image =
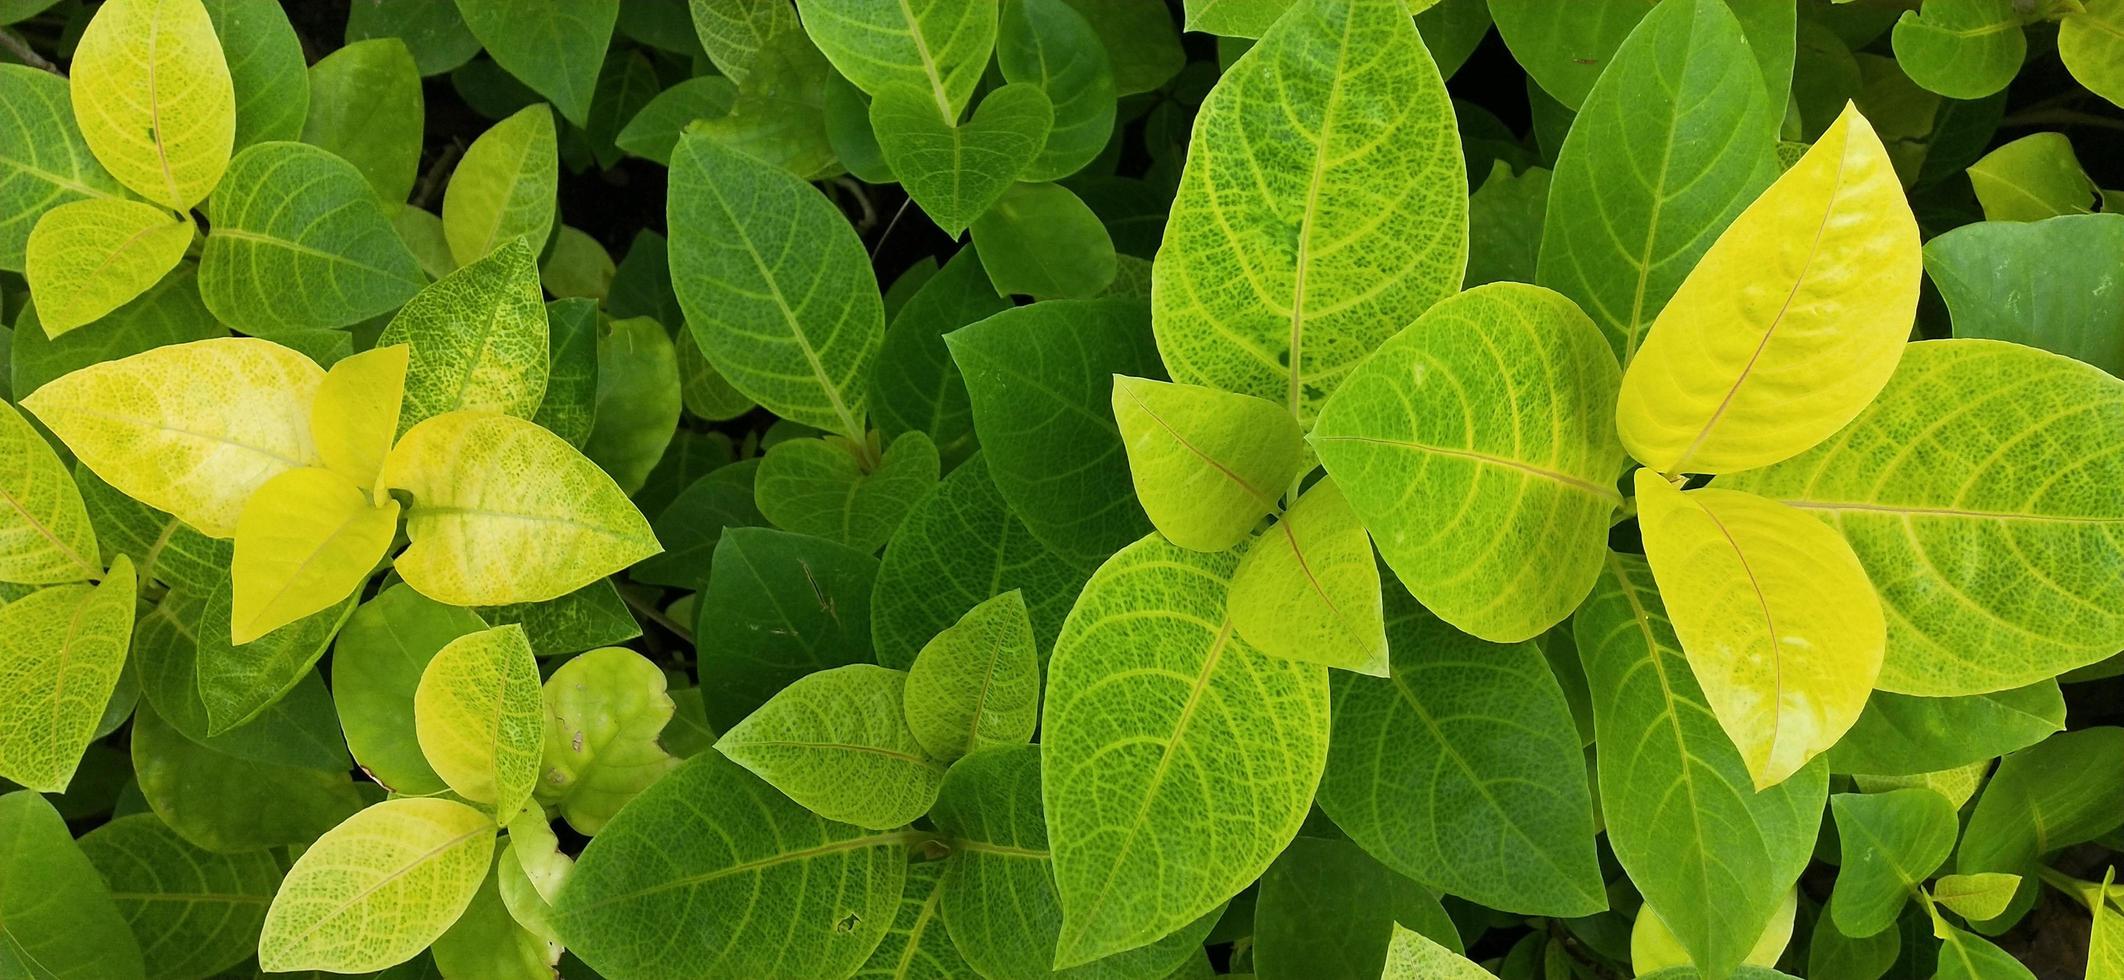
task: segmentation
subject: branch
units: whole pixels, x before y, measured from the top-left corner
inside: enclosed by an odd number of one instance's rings
[[[20,60],[23,64],[65,77],[57,65],[40,55],[22,38],[7,30],[0,29],[0,47]]]
[[[418,183],[411,200],[412,206],[425,209],[442,189],[448,176],[463,153],[465,148],[459,140],[453,138],[449,143],[445,144]]]

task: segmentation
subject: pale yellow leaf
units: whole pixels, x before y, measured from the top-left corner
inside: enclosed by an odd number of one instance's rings
[[[336,605],[357,590],[386,553],[395,536],[399,506],[394,499],[376,504],[344,475],[330,469],[307,467],[282,473],[265,483],[245,504],[237,526],[234,544],[231,643],[246,644],[283,626]]]
[[[539,671],[529,642],[520,626],[512,624],[465,635],[446,644],[425,667],[414,695],[416,737],[429,764],[455,792],[473,802],[495,806],[497,818],[506,821],[525,806],[537,782],[544,745],[545,716]]]
[[[221,179],[233,150],[236,121],[235,89],[213,22],[200,0],[110,0],[99,7],[80,37],[71,66],[71,96],[83,138],[100,163],[126,187],[157,203],[182,211],[205,199]]]
[[[403,345],[380,347],[341,359],[327,371],[312,406],[310,424],[312,436],[325,466],[348,477],[365,490],[371,487],[395,436],[409,362],[409,346]]]

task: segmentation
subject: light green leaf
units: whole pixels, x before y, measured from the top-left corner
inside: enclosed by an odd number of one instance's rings
[[[2077,81],[2090,90],[2117,105],[2124,106],[2124,3],[2119,0],[2088,0],[2081,11],[2067,14],[2060,22],[2057,42],[2060,58]]]
[[[707,360],[694,333],[685,327],[681,318],[681,327],[673,342],[677,354],[681,399],[684,410],[707,421],[724,421],[736,418],[758,407],[753,400],[735,389]]]
[[[621,5],[620,0],[572,0],[566,3],[525,6],[506,0],[456,0],[467,27],[501,67],[552,102],[570,122],[585,126],[601,69]]]
[[[585,298],[603,302],[616,272],[616,264],[600,243],[586,232],[569,225],[562,225],[539,267],[540,281],[555,298]]]
[[[497,861],[495,876],[500,899],[511,916],[528,930],[556,943],[562,941],[552,925],[552,904],[574,868],[574,859],[559,851],[557,838],[542,812],[527,810],[509,822],[507,843]]]
[[[1904,788],[1924,788],[1937,793],[1958,809],[1970,800],[1989,773],[1992,760],[1987,759],[1961,767],[1905,776],[1882,776],[1855,774],[1852,779],[1861,792],[1881,792]]]
[[[1837,529],[1857,553],[1888,612],[1888,647],[1878,686],[1886,691],[1931,696],[1977,693],[2021,686],[2103,658],[2124,642],[2124,611],[2103,599],[2124,586],[2124,500],[2104,489],[2124,482],[2124,448],[2095,434],[2124,427],[2124,381],[2067,358],[1997,341],[1955,340],[1911,344],[1882,395],[1839,434],[1808,452],[1773,466],[1719,479],[1718,486],[1747,490],[1814,513]],[[2065,473],[2071,480],[2038,480],[2017,474]]]
[[[870,832],[813,815],[717,752],[696,757],[641,795],[585,849],[556,904],[554,924],[583,962],[607,976],[847,976],[859,967],[888,931],[902,895],[908,845],[928,835],[914,831]]]
[[[1022,592],[1014,589],[980,603],[924,646],[907,675],[904,708],[908,729],[930,758],[948,762],[987,746],[1030,742],[1037,724],[1040,693],[1039,657]]]
[[[1741,25],[1722,0],[1668,0],[1639,22],[1593,85],[1557,157],[1535,282],[1559,290],[1590,314],[1623,363],[1631,358],[1658,313],[1714,239],[1777,174],[1772,149],[1778,118],[1757,74],[1749,71],[1749,45]],[[1572,10],[1621,6],[1597,1]]]
[[[268,905],[283,875],[270,853],[262,850],[225,855],[203,850],[177,834],[151,813],[137,813],[116,818],[79,839],[81,851],[113,892],[117,907],[158,978],[200,978],[214,976],[239,964],[252,954]]]
[[[1007,0],[1002,8],[996,52],[1001,75],[1010,83],[1036,83],[1051,102],[1053,123],[1038,154],[1018,176],[1027,181],[1057,181],[1083,169],[1099,155],[1113,136],[1116,115],[1114,66],[1093,24],[1064,0]]]
[[[1945,924],[1936,919],[1937,930],[1944,941],[1938,953],[1938,969],[1934,980],[2036,980],[2034,975],[2014,957],[1983,938]]]
[[[2005,88],[2018,72],[2026,53],[2026,39],[2021,30],[2022,12],[2012,0],[1925,0],[1921,10],[1905,11],[1894,26],[1892,41],[1897,63],[1912,80],[1927,89],[1955,99],[1970,100],[1985,98]]]
[[[259,966],[270,973],[310,969],[337,972],[369,972],[405,962],[435,941],[462,913],[485,878],[492,858],[497,828],[488,816],[466,805],[443,799],[403,798],[376,804],[353,816],[311,845],[291,867],[267,914],[258,946]]]
[[[1193,385],[1174,384],[1117,374],[1113,381],[1112,410],[1127,451],[1136,496],[1160,533],[1175,544],[1197,551],[1223,551],[1247,538],[1302,472],[1306,450],[1296,421],[1275,402]]]
[[[2065,215],[2034,222],[1975,222],[1936,236],[1925,245],[1924,256],[1927,273],[1951,312],[1954,337],[2012,341],[2063,354],[2124,377],[2124,305],[2111,297],[2113,278],[2124,264],[2124,215]]]
[[[212,20],[199,0],[117,0],[99,7],[76,44],[71,67],[73,107],[85,142],[106,169],[130,189],[156,203],[183,212],[201,201],[224,179],[237,129],[237,106],[231,76]]]
[[[268,480],[288,470],[320,462],[309,429],[309,407],[325,373],[313,362],[290,349],[258,338],[223,338],[163,347],[81,369],[47,384],[19,402],[54,431],[87,466],[113,486],[142,503],[170,513],[211,537],[233,537],[243,503]],[[144,403],[137,392],[154,392],[157,397]]]
[[[597,336],[596,392],[591,431],[584,441],[584,453],[608,472],[623,491],[632,493],[640,489],[666,451],[679,422],[682,406],[681,378],[674,343],[664,327],[652,319],[637,317],[613,322]]]
[[[544,397],[549,369],[549,332],[533,248],[524,238],[513,238],[420,291],[395,314],[376,342],[380,345],[405,344],[411,348],[411,364],[398,430],[401,435],[423,420],[458,410],[497,412],[530,419]]]
[[[958,951],[938,911],[942,893],[941,882],[949,867],[945,862],[916,860],[908,865],[902,899],[889,930],[867,960],[853,975],[854,980],[906,980],[911,977],[946,978],[965,976],[972,972]]]
[[[489,980],[549,980],[557,975],[556,967],[562,952],[560,945],[540,936],[518,922],[502,898],[499,885],[501,863],[497,860],[495,874],[484,877],[470,904],[445,933],[436,939],[431,949],[435,970],[444,977],[477,977]]]
[[[597,350],[600,324],[596,302],[577,298],[551,301],[545,305],[550,369],[542,399],[531,420],[579,448],[588,441],[595,427],[596,400],[599,378]]]
[[[857,449],[840,436],[792,440],[774,445],[761,460],[755,484],[758,511],[780,528],[839,542],[864,553],[874,553],[889,540],[919,500],[938,484],[939,464],[935,447],[925,434],[916,430],[893,441],[878,464],[866,471]]]
[[[723,117],[732,110],[738,91],[729,77],[705,76],[686,80],[664,90],[643,106],[615,137],[615,143],[623,151],[667,166],[682,131],[695,120]],[[697,9],[705,9],[704,5],[696,4]]]
[[[805,31],[841,74],[866,93],[877,96],[889,85],[907,84],[921,89],[942,120],[955,122],[967,104],[995,47],[999,14],[997,0],[918,0],[892,5],[860,0],[800,0],[798,7]]]
[[[1531,638],[1571,614],[1599,573],[1611,513],[1621,500],[1613,485],[1626,460],[1611,423],[1621,373],[1594,325],[1564,297],[1538,287],[1503,282],[1477,288],[1434,306],[1353,372],[1321,410],[1310,439],[1402,583],[1441,619],[1494,643]]]
[[[1381,578],[1368,535],[1333,478],[1319,480],[1249,547],[1234,576],[1231,589],[1231,615],[1239,636],[1266,654],[1386,677],[1388,649],[1381,610]]]
[[[323,148],[343,158],[363,173],[387,212],[392,213],[409,198],[418,178],[425,110],[418,67],[405,42],[389,36],[351,43],[325,56],[309,69],[310,97],[307,116],[300,128],[302,141]]]
[[[119,359],[157,347],[228,335],[228,331],[207,311],[198,295],[195,265],[183,263],[135,299],[97,321],[97,330],[76,330],[54,339],[42,328],[33,303],[25,306],[18,317],[9,348],[8,366],[13,392],[20,397],[67,373],[93,364]]]
[[[401,582],[358,606],[337,636],[332,659],[332,695],[348,747],[364,772],[386,788],[401,795],[430,795],[447,788],[420,751],[413,708],[418,683],[431,659],[449,642],[487,627],[472,611],[436,603]]]
[[[441,218],[433,212],[408,205],[400,208],[392,220],[394,230],[413,254],[420,269],[431,279],[443,278],[458,267],[450,252]]]
[[[1966,170],[1987,221],[2035,221],[2059,215],[2089,213],[2098,199],[2098,189],[2079,164],[2068,137],[2058,132],[2041,132],[2009,142],[1989,152]]]
[[[235,535],[230,643],[247,644],[269,633],[338,604],[355,594],[386,554],[396,534],[399,505],[394,499],[375,507],[359,486],[337,471],[308,466],[282,473],[263,484],[246,502]]]
[[[1858,937],[1870,936],[1892,927],[1909,899],[1950,855],[1958,832],[1954,807],[1938,793],[1921,787],[1878,793],[1838,793],[1830,801],[1843,851],[1834,893],[1827,909],[1842,934]]]
[[[756,52],[777,34],[801,31],[795,10],[784,0],[690,0],[689,5],[697,37],[711,61],[723,75],[740,84],[746,81]]]
[[[1352,839],[1395,871],[1483,905],[1517,913],[1571,917],[1594,914],[1608,907],[1593,849],[1595,830],[1580,737],[1560,688],[1540,650],[1531,641],[1502,647],[1465,636],[1398,596],[1388,634],[1393,652],[1390,677],[1334,674],[1334,731],[1318,803]]]
[[[1637,746],[1630,753],[1603,753],[1598,771],[1600,808],[1616,858],[1692,957],[1714,973],[1741,964],[1811,857],[1826,793],[1826,766],[1816,761],[1779,785],[1756,793],[1747,767],[1710,710],[1675,636],[1645,563],[1639,558],[1615,555],[1572,625],[1592,694],[1597,746]]]
[[[720,737],[714,747],[819,816],[879,831],[904,826],[929,810],[944,774],[945,764],[928,756],[901,710],[907,674],[869,664],[851,664],[800,677]]]
[[[959,464],[977,448],[969,400],[964,383],[942,336],[1008,308],[1010,304],[995,292],[973,248],[961,248],[893,314],[870,379],[869,402],[876,426],[888,440],[919,429],[928,435],[948,468]]]
[[[194,238],[194,227],[188,219],[173,219],[167,210],[139,202],[89,199],[64,203],[45,213],[36,223],[27,242],[26,274],[44,331],[52,338],[101,318],[140,295],[175,267]]]
[[[543,688],[545,747],[536,800],[557,807],[570,826],[584,835],[596,835],[621,808],[679,764],[657,744],[657,736],[674,712],[662,671],[640,655],[623,648],[608,647],[586,652],[566,662],[548,678]]]
[[[473,142],[457,165],[445,193],[441,215],[452,255],[460,265],[472,263],[519,236],[525,238],[535,252],[541,249],[555,222],[558,164],[555,130],[551,110],[540,103],[521,110],[494,125]]]
[[[79,487],[43,436],[11,405],[0,405],[0,476],[0,565],[0,581],[40,586],[102,578],[97,529],[92,523]]]
[[[1007,84],[989,93],[966,122],[958,125],[938,115],[938,105],[929,90],[913,85],[893,82],[877,90],[868,115],[885,160],[910,196],[948,236],[956,237],[1000,199],[1043,148],[1053,121],[1053,108],[1044,90],[1034,83]]]
[[[0,106],[6,106],[11,125],[0,127],[0,270],[24,271],[26,243],[35,223],[49,209],[79,200],[125,200],[120,184],[95,160],[76,125],[67,78],[23,65],[0,64]]]
[[[2015,906],[2026,911],[2034,896],[2035,863],[2042,856],[2101,835],[2119,826],[2124,800],[2124,728],[2094,727],[2058,734],[2037,745],[2005,756],[1980,796],[1966,824],[1956,856],[1955,869],[1958,873],[2003,872],[2025,876]],[[2012,924],[2010,919],[1996,924],[1999,928]]]
[[[152,706],[143,702],[138,709],[131,735],[131,758],[143,797],[156,814],[176,832],[198,846],[224,854],[284,845],[306,845],[361,807],[363,798],[344,769],[332,772],[241,757],[200,743],[173,728]]]
[[[1297,831],[1314,795],[1328,747],[1328,690],[1324,667],[1264,656],[1235,637],[1224,599],[1237,557],[1184,551],[1152,535],[1120,551],[1092,576],[1066,623],[1052,660],[1044,744],[1043,791],[1064,921],[1054,963],[1070,967],[1153,942],[1201,916],[1257,878]]]
[[[1648,905],[1641,907],[1630,932],[1630,959],[1639,976],[1664,980],[1699,980],[1705,973],[1696,968],[1688,951],[1684,949],[1656,910]],[[1790,889],[1732,977],[1753,980],[1764,975],[1780,977],[1786,976],[1767,969],[1780,959],[1793,934],[1798,906],[1798,892]]]
[[[411,52],[423,76],[439,75],[461,66],[481,52],[481,43],[468,29],[454,3],[435,3],[428,0],[368,0],[364,3],[351,5],[348,13],[345,38],[349,47],[363,40],[381,37],[399,37]]]
[[[531,423],[510,416],[473,412],[448,412],[410,429],[388,455],[377,488],[411,494],[406,532],[412,544],[397,556],[394,566],[407,583],[432,598],[455,605],[497,605],[555,599],[661,551],[645,519],[605,473],[561,439]]]
[[[546,734],[538,667],[521,627],[510,625],[463,635],[447,642],[424,667],[414,693],[413,712],[418,743],[427,762],[450,788],[468,801],[493,806],[497,819],[506,821],[525,806],[537,781]]]
[[[985,461],[997,489],[1033,535],[1049,548],[1081,566],[1091,566],[1149,528],[1130,488],[1124,441],[1109,409],[1113,375],[1155,376],[1158,367],[1143,303],[1123,300],[1047,301],[1010,309],[947,335],[945,340],[966,382]]]
[[[1420,885],[1392,871],[1351,842],[1337,838],[1299,836],[1272,864],[1260,882],[1253,918],[1254,961],[1258,974],[1375,980],[1386,966],[1396,920],[1425,925],[1425,916],[1445,917],[1435,898]],[[1447,918],[1443,938],[1457,951],[1461,943]]]
[[[1096,214],[1071,189],[1052,183],[1017,183],[971,224],[972,239],[996,292],[1008,295],[1025,295],[1040,299],[1093,297],[1102,293],[1115,278],[1117,262],[1111,236]]]
[[[884,320],[876,282],[863,246],[837,208],[801,180],[704,135],[688,133],[674,149],[668,218],[672,231],[671,272],[688,325],[709,360],[734,387],[782,417],[860,440],[864,433],[864,385],[884,333]]]
[[[234,90],[235,120],[234,148],[238,150],[261,141],[298,139],[312,94],[302,44],[282,6],[273,0],[204,0],[217,34]]]
[[[1020,591],[1032,622],[1038,651],[1050,648],[1089,571],[1042,544],[1009,509],[994,483],[985,460],[977,455],[959,466],[935,490],[915,505],[887,548],[877,574],[870,619],[877,661],[889,667],[908,668],[916,661],[920,649],[998,589]]]
[[[121,554],[101,585],[60,585],[40,590],[0,607],[0,687],[0,716],[11,720],[0,732],[0,776],[33,790],[60,794],[68,788],[117,685],[132,632],[136,583],[131,562]]]
[[[1930,889],[1931,897],[1941,905],[1971,921],[1982,921],[2002,915],[2006,910],[2022,880],[2020,875],[1994,872],[1975,874],[1953,874],[1941,876]]]
[[[347,326],[389,312],[413,297],[424,280],[419,265],[393,227],[361,172],[328,151],[304,144],[272,142],[247,148],[230,165],[228,177],[210,204],[212,223],[201,259],[199,286],[203,300],[216,317],[239,329],[266,335],[282,330]]]
[[[0,797],[0,882],[0,970],[11,976],[87,980],[144,976],[140,949],[102,877],[71,838],[64,820],[48,801],[33,792],[17,791]]]
[[[1392,925],[1392,935],[1382,976],[1383,980],[1489,980],[1493,975],[1456,953],[1418,932],[1402,927],[1397,923]]]
[[[1876,690],[1856,723],[1827,754],[1832,771],[1876,775],[1912,775],[1936,772],[1983,762],[2039,742],[2065,727],[2065,705],[2055,681],[2045,679],[2025,687],[1993,693],[1941,698],[1914,697]]]

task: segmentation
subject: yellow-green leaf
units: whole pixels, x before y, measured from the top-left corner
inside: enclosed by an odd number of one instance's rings
[[[200,0],[112,0],[99,8],[80,37],[71,68],[73,106],[85,141],[102,165],[125,186],[151,200],[182,212],[206,198],[222,178],[234,147],[236,112],[234,87],[213,22]]]
[[[488,873],[497,827],[485,813],[446,799],[404,798],[381,802],[354,815],[314,842],[291,867],[270,907],[258,945],[258,966],[269,973],[310,970],[358,974],[381,970],[408,960],[430,945],[462,915]]]
[[[2056,132],[2043,132],[2020,138],[1992,150],[1966,170],[1971,186],[1988,221],[2031,222],[2063,215],[2089,213],[2099,201],[2102,193],[2080,164],[2067,135]]]
[[[907,673],[860,662],[820,671],[800,677],[723,734],[714,747],[820,817],[879,831],[904,826],[927,812],[936,799],[946,766],[927,755],[902,710]]]
[[[1632,929],[1630,939],[1632,967],[1639,976],[1669,976],[1664,971],[1677,970],[1674,980],[1694,980],[1698,975],[1693,959],[1653,907],[1647,904],[1641,907]],[[1797,889],[1787,892],[1741,963],[1743,967],[1770,967],[1778,961],[1793,934],[1797,909]],[[1829,917],[1825,916],[1820,921],[1827,922]]]
[[[79,488],[48,442],[13,406],[0,401],[0,582],[39,585],[81,581],[97,578],[102,570],[99,560],[98,539]]]
[[[232,538],[245,500],[274,475],[320,462],[309,429],[310,407],[325,374],[315,362],[288,348],[256,338],[218,338],[154,349],[118,360],[99,363],[56,379],[21,400],[20,404],[48,426],[97,476],[134,499],[172,515],[211,537]]]
[[[1617,418],[1622,441],[1639,461],[1665,473],[1721,473],[1767,465],[1804,451],[1840,428],[1865,408],[1892,375],[1914,319],[1922,263],[1917,227],[1886,151],[1866,119],[1848,105],[1835,124],[1727,228],[1664,307],[1624,377]]]
[[[462,266],[477,260],[511,239],[522,235],[541,248],[555,220],[558,173],[557,138],[551,110],[541,102],[528,107],[494,125],[471,143],[454,172],[444,195],[442,214],[445,235],[455,261]]]
[[[1993,919],[2005,913],[2022,881],[2021,875],[2001,872],[1980,872],[1968,874],[1951,874],[1942,876],[1933,883],[1930,891],[1932,899],[1971,922]]]
[[[1248,549],[1233,577],[1229,607],[1236,631],[1246,642],[1270,654],[1383,677],[1388,675],[1388,655],[1379,570],[1367,533],[1333,477],[1325,477],[1309,489]]]
[[[93,587],[81,583],[45,588],[0,607],[0,716],[9,722],[0,728],[0,776],[39,792],[61,793],[67,789],[118,683],[132,632],[136,580],[131,562],[121,554],[102,583]]]
[[[0,64],[0,103],[8,110],[8,125],[0,128],[0,267],[19,272],[25,267],[25,245],[35,222],[52,206],[85,199],[119,200],[126,198],[118,183],[97,162],[84,143],[75,122],[67,79],[26,65]]]
[[[326,467],[348,478],[364,490],[371,488],[395,437],[410,360],[410,347],[394,343],[342,358],[327,371],[311,408],[310,428],[317,452]]]
[[[407,343],[411,364],[405,386],[404,413],[397,421],[401,430],[442,413],[463,410],[498,412],[529,419],[538,411],[550,376],[550,331],[539,285],[534,241],[514,236],[488,252],[461,258],[463,266],[421,290],[395,314],[378,339],[383,344]]]
[[[2059,56],[2073,76],[2085,87],[2116,105],[2124,106],[2124,0],[2085,0],[2084,9],[2066,16],[2060,21],[2057,42]]]
[[[547,679],[541,695],[547,718],[542,770],[536,798],[554,805],[575,831],[593,836],[632,799],[680,763],[659,745],[658,737],[676,710],[662,670],[639,654],[625,648],[607,647],[586,652],[567,661]]]
[[[1635,485],[1646,553],[1681,645],[1716,719],[1737,747],[1758,790],[1780,783],[1837,741],[1858,719],[1881,667],[1886,631],[1882,609],[1872,585],[1849,545],[1832,529],[1796,509],[1740,491],[1713,489],[1682,491],[1649,470],[1639,470]]]
[[[1471,961],[1421,934],[1394,923],[1391,936],[1381,980],[1494,980],[1494,976]]]
[[[1158,530],[1172,543],[1197,551],[1221,552],[1244,540],[1300,474],[1306,453],[1298,423],[1281,405],[1259,398],[1197,386],[1115,375],[1111,406],[1127,452],[1136,496]]]
[[[494,806],[498,819],[507,820],[524,807],[536,785],[544,745],[545,717],[538,666],[521,626],[507,625],[465,635],[449,642],[426,664],[416,689],[413,705],[417,739],[429,764],[456,793],[471,801]]]
[[[234,579],[230,642],[243,645],[283,626],[336,605],[357,590],[386,553],[396,533],[399,504],[393,499],[376,503],[344,474],[316,466],[282,472],[259,488],[245,504],[236,529],[232,572]]]
[[[1015,588],[980,603],[922,647],[906,677],[903,710],[909,731],[930,757],[949,762],[987,745],[1029,743],[1036,729],[1040,692],[1040,671],[1038,649],[1022,592]]]
[[[450,605],[479,606],[541,601],[560,597],[661,551],[646,519],[604,471],[563,440],[532,423],[511,416],[477,412],[451,412],[431,418],[408,431],[386,458],[376,492],[405,491],[413,499],[406,518],[410,546],[395,559],[399,574],[420,593]]]
[[[872,96],[891,83],[904,83],[918,88],[930,98],[938,116],[948,123],[956,122],[980,80],[994,47],[999,19],[997,0],[909,0],[889,4],[874,0],[801,0],[799,7],[803,27],[817,47],[850,82]]]
[[[91,199],[62,204],[45,213],[32,230],[27,245],[26,274],[44,332],[51,338],[99,319],[143,293],[177,265],[192,240],[194,228],[189,220],[176,219],[166,210],[141,202]]]

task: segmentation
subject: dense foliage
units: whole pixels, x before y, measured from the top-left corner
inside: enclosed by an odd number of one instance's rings
[[[0,0],[0,562],[0,857],[0,976],[172,980],[301,972],[466,978],[1533,978],[2124,978],[2124,709],[2124,193],[2124,0],[304,0]]]

